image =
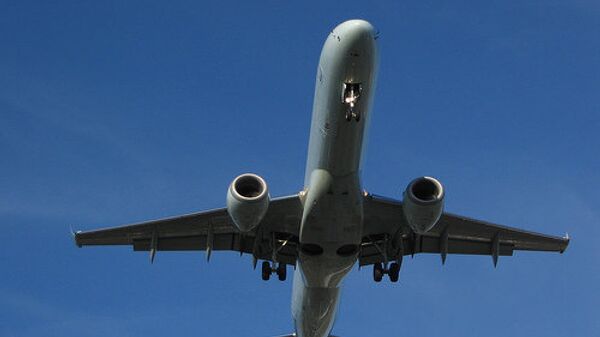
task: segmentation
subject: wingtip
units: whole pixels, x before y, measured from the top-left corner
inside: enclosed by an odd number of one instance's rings
[[[570,237],[568,233],[565,233],[565,236],[563,238],[563,245],[561,251],[560,249],[560,254],[563,254],[565,252],[569,245],[570,241]]]
[[[70,231],[74,241],[75,245],[80,248],[82,247],[82,245],[79,241],[79,233],[81,233],[81,231],[75,231],[71,225],[70,227]]]

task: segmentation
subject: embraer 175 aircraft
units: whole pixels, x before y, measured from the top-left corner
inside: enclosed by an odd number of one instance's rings
[[[397,282],[403,256],[421,253],[438,253],[444,263],[448,254],[467,254],[490,255],[495,266],[499,256],[512,255],[515,250],[564,252],[570,239],[544,235],[484,222],[443,212],[444,194],[443,184],[431,177],[420,177],[409,183],[401,201],[369,194],[363,190],[359,173],[365,132],[369,124],[378,63],[377,34],[371,23],[361,20],[350,20],[339,25],[330,33],[323,47],[317,71],[316,85],[304,186],[303,190],[293,195],[270,199],[266,182],[256,174],[243,174],[235,178],[228,189],[225,208],[217,209],[125,226],[74,233],[76,245],[131,245],[135,251],[149,251],[151,262],[157,251],[205,250],[208,258],[213,250],[226,250],[252,254],[254,267],[262,259],[262,278],[267,281],[273,273],[285,281],[287,264],[294,267],[291,309],[297,337],[327,337],[331,332],[338,307],[341,283],[358,260],[359,266],[373,265],[373,280],[379,283],[386,274],[391,282]]]

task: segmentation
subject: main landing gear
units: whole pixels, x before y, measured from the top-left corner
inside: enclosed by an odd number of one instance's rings
[[[348,105],[345,115],[346,121],[351,121],[353,118],[356,122],[360,121],[361,115],[360,111],[355,110],[355,106],[359,99],[362,89],[360,83],[344,83],[344,88],[342,94],[342,103]]]
[[[373,271],[373,277],[375,282],[381,282],[385,273],[388,275],[391,282],[397,282],[399,279],[400,265],[395,262],[389,265],[389,268],[384,268],[384,264],[380,263],[374,264]]]
[[[373,264],[373,278],[375,282],[381,282],[386,273],[389,277],[390,281],[394,283],[398,281],[404,252],[403,235],[401,231],[399,231],[392,237],[386,234],[381,238],[369,238],[370,244],[375,247],[381,256],[383,263],[380,262]],[[388,254],[391,252],[395,258],[395,262],[389,263]]]
[[[274,262],[272,266],[271,263],[267,261],[263,261],[262,264],[262,279],[266,281],[270,279],[271,274],[276,273],[280,281],[285,281],[287,272],[286,265],[282,263],[278,263],[277,267],[275,267],[275,263]]]

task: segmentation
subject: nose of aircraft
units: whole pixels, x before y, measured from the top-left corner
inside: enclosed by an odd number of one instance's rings
[[[364,20],[357,19],[346,21],[337,26],[334,30],[334,34],[352,44],[361,43],[366,43],[364,42],[372,43],[375,39],[376,31],[374,27],[368,22]]]

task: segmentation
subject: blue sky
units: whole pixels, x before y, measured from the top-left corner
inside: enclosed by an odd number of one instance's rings
[[[354,270],[345,281],[341,310],[333,333],[346,337],[373,336],[593,336],[600,332],[600,268],[599,231],[600,143],[600,6],[597,1],[489,1],[291,2],[218,2],[96,1],[58,2],[3,1],[0,12],[0,278],[0,336],[272,336],[292,331],[290,307],[291,280],[262,282],[249,257],[230,253],[214,254],[209,265],[203,253],[161,253],[150,266],[147,254],[133,253],[129,247],[76,249],[70,237],[69,226],[85,230],[223,206],[227,184],[238,174],[249,170],[265,177],[274,196],[295,193],[302,187],[316,69],[321,46],[331,28],[348,18],[366,18],[380,30],[380,71],[363,179],[368,191],[399,198],[408,181],[423,174],[438,177],[446,187],[446,209],[452,212],[555,235],[570,234],[573,242],[565,254],[521,253],[502,259],[495,270],[490,257],[451,256],[442,268],[439,256],[421,255],[405,261],[398,284],[372,282],[371,269]]]

